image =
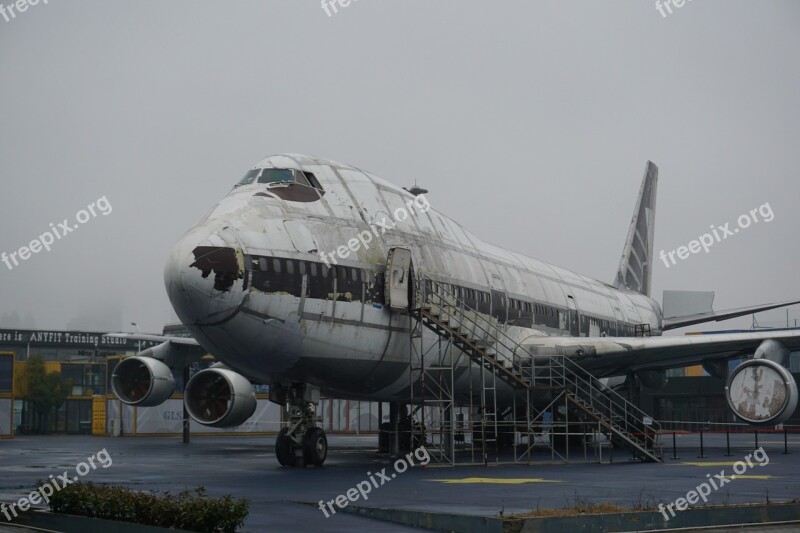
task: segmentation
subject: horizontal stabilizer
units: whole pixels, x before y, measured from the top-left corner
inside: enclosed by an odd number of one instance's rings
[[[713,313],[713,304],[715,293],[712,291],[688,291],[667,290],[663,291],[662,305],[663,317],[666,319],[708,313]]]
[[[787,306],[800,303],[800,300],[794,300],[785,302],[765,304],[714,312],[715,311],[699,313],[678,317],[664,318],[662,326],[663,331],[703,323],[715,321],[720,321]]]

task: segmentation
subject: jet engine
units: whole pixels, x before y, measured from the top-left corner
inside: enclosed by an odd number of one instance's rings
[[[733,412],[744,421],[754,425],[777,425],[785,421],[794,413],[798,400],[798,389],[794,378],[784,366],[772,360],[764,358],[755,358],[742,363],[732,372],[725,390],[728,403]]]
[[[232,427],[240,425],[253,415],[256,408],[256,398],[254,390],[250,382],[243,376],[229,369],[223,368],[209,368],[194,375],[186,386],[185,395],[185,405],[191,417],[199,423],[211,427]]]
[[[121,360],[113,371],[111,383],[114,394],[124,403],[141,407],[147,407],[159,405],[171,396],[175,389],[175,381],[171,369],[164,363],[151,357],[136,356]]]

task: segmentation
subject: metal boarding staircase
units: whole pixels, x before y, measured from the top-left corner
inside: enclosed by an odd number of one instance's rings
[[[535,348],[526,348],[507,335],[496,319],[478,312],[463,301],[451,286],[436,281],[426,276],[417,278],[415,303],[410,313],[418,322],[455,346],[481,369],[481,383],[485,384],[484,371],[491,371],[491,384],[481,389],[481,401],[484,454],[487,440],[494,440],[497,435],[497,419],[495,378],[499,378],[513,387],[515,391],[525,390],[529,398],[537,393],[563,393],[571,406],[592,418],[611,441],[626,448],[638,459],[649,462],[661,462],[663,455],[658,438],[660,425],[640,409],[586,371],[567,355],[536,353]],[[529,404],[527,417],[529,424],[534,415]],[[490,437],[486,431],[486,425],[494,427],[494,434]]]

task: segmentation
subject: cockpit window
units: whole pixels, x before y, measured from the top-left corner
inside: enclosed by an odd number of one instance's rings
[[[307,186],[311,186],[311,185],[306,177],[306,173],[299,171],[295,171],[296,181],[298,183]]]
[[[307,172],[303,172],[304,175],[307,179],[311,186],[319,190],[323,190],[323,189],[313,173]]]
[[[294,171],[289,169],[280,169],[268,168],[263,170],[262,174],[258,179],[258,183],[266,183],[289,182],[295,182]]]
[[[253,182],[261,171],[261,169],[254,169],[247,172],[237,185],[245,185],[253,183]]]
[[[264,184],[295,183],[316,189],[324,195],[324,191],[319,182],[313,173],[292,169],[267,168],[263,169],[253,169],[247,172],[236,186],[237,187],[254,183]]]

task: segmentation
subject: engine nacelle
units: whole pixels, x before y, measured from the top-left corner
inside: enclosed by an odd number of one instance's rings
[[[780,364],[769,359],[761,358],[745,361],[733,371],[725,388],[727,401],[732,411],[744,421],[754,425],[775,425],[783,423],[794,413],[798,400],[798,390],[796,382],[788,370]]]
[[[111,383],[114,394],[124,403],[141,407],[149,407],[161,404],[173,394],[176,386],[172,371],[167,365],[155,358],[136,356],[121,360],[113,371]]]
[[[211,427],[232,427],[240,425],[252,416],[255,411],[257,402],[254,390],[250,382],[243,376],[231,370],[223,368],[209,368],[194,375],[186,386],[185,395],[185,405],[191,417],[199,423]]]

